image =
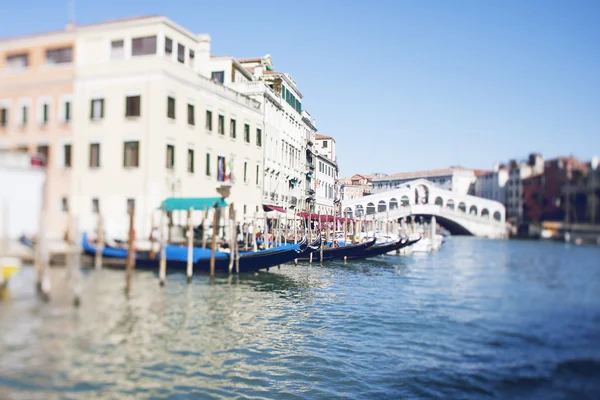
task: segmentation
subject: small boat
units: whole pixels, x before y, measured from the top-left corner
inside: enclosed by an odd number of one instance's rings
[[[254,252],[239,252],[239,272],[253,272],[261,269],[265,269],[292,261],[314,250],[310,247],[306,237],[296,245],[285,245],[265,250]],[[166,245],[165,250],[168,271],[187,269],[187,258],[188,248],[184,246]],[[211,249],[193,248],[192,256],[194,272],[208,272],[210,268]],[[160,261],[160,254],[150,257],[150,252],[137,251],[135,256],[136,268],[141,269],[158,270]],[[215,272],[229,272],[230,252],[215,251]],[[125,259],[127,255],[127,249],[109,247],[104,247],[102,253],[104,257]],[[82,240],[82,247],[84,252],[89,255],[96,255],[96,246],[89,243],[84,233]]]
[[[369,240],[369,241],[356,244],[350,244],[346,246],[334,247],[323,247],[323,261],[329,261],[338,259],[342,259],[345,257],[350,258],[357,255],[362,253],[368,248],[374,245],[376,240],[374,239]],[[320,248],[315,251],[313,255],[313,261],[320,261]],[[300,261],[308,261],[310,260],[309,256],[297,258]]]

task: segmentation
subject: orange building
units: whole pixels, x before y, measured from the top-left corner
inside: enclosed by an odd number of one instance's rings
[[[56,238],[63,236],[68,224],[70,177],[70,171],[73,164],[71,147],[72,133],[73,101],[75,45],[75,32],[68,27],[62,31],[0,40],[0,147],[26,152],[42,154],[46,160],[48,185],[46,204],[49,232],[49,236]]]

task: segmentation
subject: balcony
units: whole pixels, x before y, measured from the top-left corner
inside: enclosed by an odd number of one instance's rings
[[[290,204],[290,207],[296,207],[298,204],[298,198],[294,196],[291,196],[289,204]]]
[[[310,162],[307,158],[306,164],[308,169],[312,171],[316,170],[315,169],[315,166],[313,162],[312,161],[311,159]]]
[[[306,189],[306,194],[310,196],[314,195],[315,193],[315,191],[313,189],[309,188]]]

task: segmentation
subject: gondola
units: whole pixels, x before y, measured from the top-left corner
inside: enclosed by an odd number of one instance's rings
[[[379,244],[376,244],[365,249],[362,253],[354,255],[347,258],[352,259],[364,259],[386,254],[386,253],[394,251],[404,247],[408,246],[411,241],[406,237],[400,239],[396,241]]]
[[[323,248],[323,261],[329,261],[338,259],[342,259],[345,257],[349,258],[363,253],[366,249],[374,245],[376,240],[374,239],[369,240],[369,241],[361,243],[338,247],[327,247]],[[317,249],[313,255],[313,261],[320,261],[320,249]],[[299,257],[298,260],[301,261],[310,261],[310,255],[306,255],[308,256]]]

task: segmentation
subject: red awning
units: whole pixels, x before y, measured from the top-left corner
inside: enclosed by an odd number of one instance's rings
[[[310,214],[310,218],[311,220],[323,222],[333,222],[334,220],[338,222],[342,222],[346,221],[350,222],[354,222],[353,218],[335,217],[331,215],[328,215]],[[305,212],[301,212],[296,214],[298,216],[304,219],[305,219],[309,218],[309,213]]]
[[[267,205],[263,205],[263,210],[268,212],[269,211],[276,211],[282,213],[286,213],[286,211],[284,208],[276,206]]]

